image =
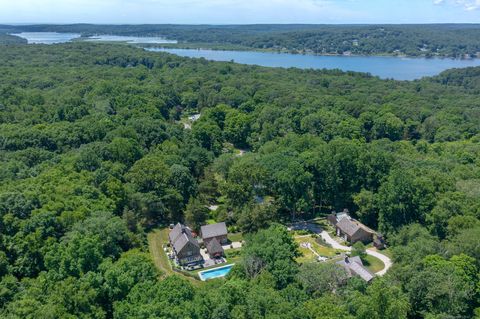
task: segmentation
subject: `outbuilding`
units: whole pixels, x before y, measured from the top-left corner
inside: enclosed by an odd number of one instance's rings
[[[227,228],[225,222],[220,222],[222,223],[211,224],[202,226],[201,229],[201,234],[206,248],[210,242],[214,239],[216,239],[220,245],[223,245],[228,244],[228,239],[227,237],[228,233]]]

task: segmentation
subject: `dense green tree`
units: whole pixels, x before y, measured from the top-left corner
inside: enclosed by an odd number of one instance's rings
[[[448,71],[438,76],[413,82],[384,80],[364,74],[327,70],[274,69],[191,59],[116,44],[72,43],[52,46],[4,45],[0,34],[0,244],[0,318],[287,318],[415,318],[468,318],[478,315],[479,219],[480,213],[479,78],[478,68]],[[352,53],[392,53],[399,47],[409,54],[417,54],[424,38],[439,55],[459,55],[476,51],[476,26],[454,26],[314,27],[305,34],[304,26],[256,26],[227,28],[206,26],[156,27],[189,39],[196,30],[213,42],[227,35],[238,44],[276,50],[280,44],[289,50],[340,53],[351,48],[350,41],[359,40]],[[278,222],[288,223],[292,216],[308,219],[347,208],[359,220],[385,233],[394,264],[387,275],[368,284],[359,278],[345,279],[332,264],[297,264],[299,254],[293,237]],[[158,273],[147,254],[147,231],[183,220],[197,229],[209,219],[226,220],[230,228],[244,231],[246,243],[241,258],[226,279],[202,283]],[[101,26],[113,32],[141,32],[146,26]],[[50,28],[93,30],[99,26],[33,26],[44,31]],[[189,130],[181,125],[194,111],[202,114]],[[463,49],[456,44],[467,39],[469,44]],[[209,211],[209,205],[219,205],[217,211]],[[343,44],[344,37],[356,36]]]
[[[270,272],[275,280],[277,287],[284,287],[293,280],[298,270],[294,258],[298,256],[299,252],[296,244],[291,236],[283,226],[275,224],[266,229],[261,230],[256,233],[249,236],[246,240],[246,245],[243,251],[244,258],[243,263],[244,270],[248,278],[254,278],[260,274],[263,270]]]
[[[307,292],[309,294],[321,295],[333,293],[338,290],[340,286],[344,284],[347,278],[347,275],[344,269],[335,264],[325,263],[306,263],[302,264],[297,275],[299,281]]]
[[[432,207],[434,202],[434,190],[432,182],[426,179],[415,176],[412,172],[396,170],[391,173],[387,181],[383,184],[379,190],[378,204],[379,210],[379,225],[381,230],[385,232],[390,232],[401,226],[414,222],[424,222],[426,215]]]
[[[195,230],[198,231],[200,230],[200,226],[202,226],[208,218],[209,214],[209,210],[207,206],[200,200],[195,198],[191,198],[186,207],[185,214],[185,222]]]

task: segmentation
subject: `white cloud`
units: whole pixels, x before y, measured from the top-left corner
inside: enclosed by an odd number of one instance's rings
[[[458,6],[463,8],[464,10],[469,11],[473,11],[479,9],[480,9],[480,0],[433,0],[433,4],[438,5],[442,5],[448,3],[452,5]]]
[[[476,10],[480,8],[480,0],[457,0],[456,2],[460,5],[461,5],[466,9],[464,10],[471,11]]]
[[[338,23],[433,23],[438,22],[451,23],[480,21],[480,0],[0,0],[0,23],[75,23],[80,22],[103,23],[129,23],[232,24],[267,23],[315,23],[319,24]]]

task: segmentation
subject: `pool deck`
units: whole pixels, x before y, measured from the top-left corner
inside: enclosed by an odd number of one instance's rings
[[[204,281],[211,279],[221,278],[225,276],[229,273],[230,270],[227,272],[225,274],[214,277],[206,278],[203,276],[205,273],[211,272],[226,268],[230,268],[230,269],[236,264],[229,264],[227,265],[226,265],[202,271],[199,272],[198,275],[201,280]]]

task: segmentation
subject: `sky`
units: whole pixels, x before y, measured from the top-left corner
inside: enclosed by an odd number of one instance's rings
[[[0,0],[0,24],[19,23],[93,23],[116,24],[168,23],[177,24],[242,24],[265,23],[302,23],[321,24],[376,23],[480,23],[480,0]]]

